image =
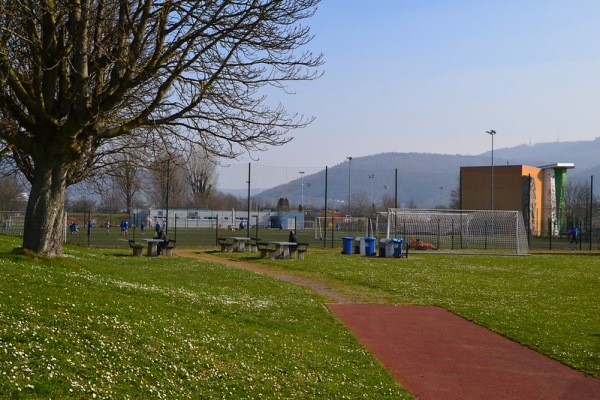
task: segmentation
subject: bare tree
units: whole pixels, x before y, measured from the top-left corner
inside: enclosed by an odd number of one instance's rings
[[[450,197],[449,208],[452,209],[457,210],[461,208],[460,188],[460,184],[457,188],[453,189],[451,189],[450,193]]]
[[[236,196],[232,194],[227,194],[219,191],[215,191],[210,199],[209,207],[213,209],[227,210],[236,209],[243,209],[247,205],[246,200]]]
[[[81,213],[87,213],[92,211],[96,209],[96,202],[92,199],[82,197],[82,198],[73,199],[67,202],[68,204],[68,209],[70,212]]]
[[[351,214],[354,217],[370,217],[372,210],[370,198],[365,192],[352,193]]]
[[[23,186],[18,182],[18,177],[14,175],[0,176],[0,204],[2,204],[2,210],[7,211],[21,211],[24,209],[26,200],[23,194]]]
[[[105,187],[103,191],[99,193],[100,195],[100,199],[97,210],[102,213],[110,214],[117,213],[121,210],[123,210],[126,208],[123,204],[121,200],[122,196],[119,196],[115,189],[114,191],[111,185]]]
[[[115,187],[119,189],[117,193],[125,203],[127,215],[131,210],[133,201],[140,192],[141,188],[138,166],[125,154],[119,160],[115,165],[115,173],[112,178],[115,184]]]
[[[103,169],[103,173],[93,177],[93,186],[95,186],[95,192],[104,197],[110,192],[116,197],[116,204],[124,204],[126,213],[129,214],[135,201],[139,198],[142,192],[143,184],[141,171],[144,169],[144,160],[139,158],[134,152],[128,151],[121,151],[113,154],[107,158],[109,161],[107,167]]]
[[[381,199],[382,211],[386,211],[391,208],[395,208],[396,201],[395,196],[387,193],[384,193]]]
[[[419,208],[417,204],[414,200],[415,199],[410,199],[407,203],[406,208],[411,209],[417,209]]]
[[[566,204],[565,211],[566,215],[563,216],[568,224],[579,224],[589,213],[591,190],[590,182],[566,182],[565,199]]]
[[[51,0],[25,0],[0,2],[0,122],[0,139],[5,145],[0,154],[10,152],[17,165],[32,185],[26,212],[23,247],[48,256],[62,255],[63,207],[66,187],[85,179],[116,149],[111,144],[116,138],[161,147],[165,143],[193,142],[215,155],[226,157],[287,143],[289,130],[306,126],[312,120],[288,112],[280,105],[270,107],[266,100],[266,86],[285,90],[288,82],[313,79],[321,75],[314,69],[322,63],[321,57],[299,50],[311,40],[309,28],[299,22],[313,15],[320,0],[204,1],[190,0],[156,2],[152,0],[55,1]]]
[[[182,155],[176,153],[175,149],[166,147],[163,152],[157,155],[155,160],[148,168],[145,179],[146,185],[146,196],[155,207],[186,207],[190,205],[188,193],[189,192],[186,175],[186,162]]]
[[[216,187],[217,181],[217,173],[216,168],[217,164],[213,157],[202,148],[190,147],[187,157],[186,168],[186,177],[191,189],[191,198],[193,207],[207,206],[211,195]]]

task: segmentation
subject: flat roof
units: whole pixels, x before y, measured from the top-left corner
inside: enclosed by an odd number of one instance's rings
[[[574,163],[554,163],[556,164],[551,164],[538,167],[542,169],[559,168],[572,169],[575,167]]]

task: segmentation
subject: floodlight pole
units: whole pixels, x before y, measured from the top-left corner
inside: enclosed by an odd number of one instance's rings
[[[349,161],[348,176],[348,214],[351,215],[351,162],[353,158],[354,157],[347,157],[348,161]]]
[[[368,174],[368,176],[371,182],[371,207],[373,206],[374,202],[373,182],[373,180],[374,176],[375,178],[375,174]]]
[[[394,208],[398,208],[398,170],[396,167],[395,171],[394,198]]]
[[[494,208],[494,137],[496,133],[496,131],[495,130],[485,131],[490,135],[491,135],[492,142],[491,153],[491,209],[493,212]]]
[[[299,171],[299,174],[301,174],[301,209],[304,210],[304,186],[303,179],[305,172],[306,171]]]

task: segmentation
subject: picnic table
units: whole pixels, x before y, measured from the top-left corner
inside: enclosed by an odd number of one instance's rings
[[[150,256],[158,256],[158,252],[157,247],[158,249],[158,243],[163,242],[163,240],[161,239],[143,239],[148,245],[147,255]]]
[[[245,249],[246,243],[250,243],[250,238],[246,237],[230,237],[233,242],[233,252],[245,252]]]
[[[293,248],[292,254],[294,252],[296,247],[299,244],[295,242],[281,241],[270,241],[269,243],[275,246],[275,257],[282,259],[290,259],[290,249]]]

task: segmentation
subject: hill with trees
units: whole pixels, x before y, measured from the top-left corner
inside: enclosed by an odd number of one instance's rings
[[[328,168],[327,173],[327,197],[329,206],[340,211],[348,210],[348,200],[352,209],[368,206],[373,203],[379,208],[385,209],[390,206],[427,208],[448,207],[458,200],[455,193],[459,186],[460,167],[465,166],[491,165],[491,151],[474,156],[422,153],[401,153],[391,152],[354,158]],[[498,149],[494,151],[494,165],[522,165],[541,166],[561,162],[571,162],[575,164],[575,169],[569,172],[569,180],[573,182],[588,182],[591,175],[600,176],[600,138],[590,141],[555,142]],[[304,196],[304,209],[321,208],[325,200],[325,169],[318,172],[263,191],[254,196],[256,202],[267,204],[275,204],[283,192],[293,208],[298,208]],[[394,187],[396,180],[396,170],[398,198],[394,198]],[[305,186],[310,182],[310,190]]]

